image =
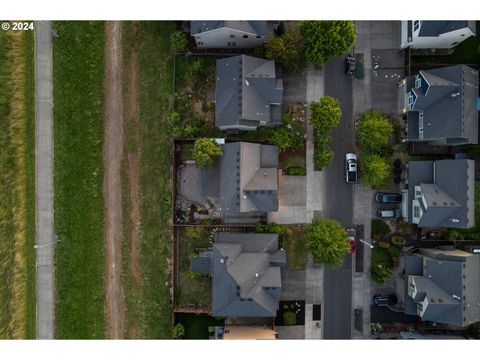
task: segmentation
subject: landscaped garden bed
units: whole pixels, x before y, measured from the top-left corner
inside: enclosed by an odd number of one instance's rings
[[[209,339],[209,333],[212,327],[219,326],[224,326],[224,319],[219,317],[214,317],[204,314],[179,313],[175,315],[177,324],[182,324],[185,329],[184,339]]]

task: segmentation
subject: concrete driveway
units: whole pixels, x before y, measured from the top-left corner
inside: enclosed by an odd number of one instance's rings
[[[283,224],[297,224],[306,222],[306,176],[292,176],[282,175],[280,171],[279,176],[279,210],[276,212],[272,212],[268,213],[268,221]]]

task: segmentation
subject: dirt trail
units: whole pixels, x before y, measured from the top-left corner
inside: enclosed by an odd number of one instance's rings
[[[111,339],[119,339],[123,337],[125,324],[124,303],[124,296],[121,281],[121,271],[122,267],[121,254],[121,246],[123,234],[122,196],[121,179],[121,164],[123,149],[123,127],[122,62],[122,27],[120,22],[106,22],[105,53],[105,127],[103,157],[104,165],[104,178],[103,189],[105,204],[105,272],[107,337]]]

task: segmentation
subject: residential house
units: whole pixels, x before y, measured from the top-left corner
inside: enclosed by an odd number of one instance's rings
[[[480,320],[480,255],[457,250],[448,251],[433,249],[420,249],[420,253],[406,256],[405,265],[405,313],[411,315],[418,315],[422,320],[463,327],[467,326]]]
[[[275,317],[278,309],[282,285],[280,269],[286,266],[286,255],[284,251],[279,249],[278,234],[236,233],[216,233],[212,250],[208,256],[201,256],[210,260],[210,273],[212,280],[212,304],[214,316],[235,317]],[[203,264],[199,267],[196,263],[200,256],[192,259],[191,267],[194,271],[200,269],[209,269]],[[204,274],[208,272],[201,270]]]
[[[267,60],[243,55],[216,60],[216,89],[215,93],[216,103],[216,111],[215,118],[216,126],[222,130],[255,130],[260,126],[278,126],[281,122],[281,109],[283,94],[283,84],[280,70],[273,60]]]
[[[408,189],[404,190],[402,209],[405,220],[421,227],[469,228],[475,226],[475,180],[474,171],[475,165],[473,160],[461,159],[450,159],[446,160],[426,161],[409,161],[408,166]]]
[[[215,212],[240,213],[277,211],[279,204],[278,159],[278,147],[270,145],[242,142],[222,144],[223,156],[211,166],[203,168],[198,168],[193,161],[182,166],[180,180],[180,190],[183,197],[187,200],[205,208],[211,209]]]
[[[272,35],[273,37],[275,24],[273,21],[191,21],[191,35],[194,37],[197,47],[201,49],[212,48],[253,48],[263,46]]]
[[[412,21],[401,21],[401,48],[430,49],[434,48],[443,49],[450,49],[471,36],[476,36],[476,26],[475,21],[434,21],[418,20]]]
[[[407,141],[415,141],[426,142],[432,145],[453,145],[478,144],[478,114],[477,109],[478,87],[478,71],[464,65],[456,65],[430,70],[423,70],[414,76],[407,77],[401,84],[399,89],[400,107],[400,113],[407,113]]]

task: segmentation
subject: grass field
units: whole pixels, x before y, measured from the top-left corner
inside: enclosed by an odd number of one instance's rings
[[[126,303],[126,334],[133,333],[135,337],[147,339],[170,339],[172,334],[171,278],[172,270],[171,172],[170,168],[172,155],[168,123],[171,115],[173,72],[173,56],[169,48],[169,34],[175,30],[174,22],[141,22],[137,23],[124,23],[123,38],[125,67],[127,71],[132,50],[138,54],[138,100],[139,122],[136,130],[131,125],[125,128],[126,150],[140,153],[139,195],[141,220],[139,246],[139,264],[141,276],[141,284],[133,283],[127,258],[130,250],[128,246],[131,226],[128,216],[124,216],[125,222],[125,240],[122,248],[123,264],[123,280]],[[129,209],[125,163],[123,167],[124,211]],[[134,131],[138,132],[138,141],[134,140]]]
[[[35,257],[33,246],[35,239],[35,202],[34,189],[35,185],[34,168],[34,78],[33,47],[33,33],[23,32],[1,32],[0,37],[0,238],[0,339],[16,339],[35,338]]]
[[[104,22],[56,22],[54,26],[60,35],[54,42],[53,67],[55,161],[54,166],[55,175],[54,180],[55,233],[60,237],[61,241],[56,247],[55,257],[56,295],[56,338],[66,339],[105,338],[104,293],[103,277],[104,265],[104,220],[102,188],[103,176],[102,145],[104,126],[104,91],[103,87],[104,67]]]

